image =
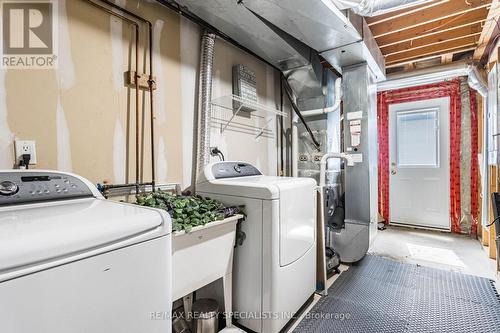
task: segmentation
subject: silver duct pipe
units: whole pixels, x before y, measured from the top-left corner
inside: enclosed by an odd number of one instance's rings
[[[390,12],[403,9],[432,1],[433,0],[329,0],[332,2],[340,9],[351,9],[355,13],[361,16],[375,16],[384,14]]]
[[[461,61],[450,64],[430,67],[407,72],[404,72],[388,75],[387,80],[377,83],[377,91],[384,91],[410,87],[415,86],[435,83],[462,76],[468,76],[468,82],[469,86],[479,92],[484,97],[487,93],[487,85],[485,80],[483,79],[476,66],[465,61]]]
[[[216,35],[206,30],[203,33],[201,41],[200,66],[199,84],[198,121],[197,159],[196,164],[197,176],[210,161],[210,122],[211,104],[212,88],[213,66],[215,42]]]

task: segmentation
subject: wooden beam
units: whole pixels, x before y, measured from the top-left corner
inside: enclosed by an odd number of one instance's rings
[[[481,30],[478,30],[476,26],[472,26],[472,28],[470,27],[448,31],[444,33],[438,34],[428,37],[404,42],[383,48],[381,50],[384,55],[394,54],[410,50],[438,44],[443,42],[455,40],[455,41],[459,42],[459,40],[464,38],[476,36],[475,38],[479,41],[479,35],[481,34]]]
[[[481,239],[483,247],[484,246],[489,246],[489,229],[484,227],[485,226],[480,225],[480,226],[482,229],[482,235]]]
[[[431,2],[426,3],[409,8],[403,9],[396,11],[372,17],[366,17],[365,19],[369,27],[370,26],[391,20],[420,11],[429,9],[433,7],[438,6],[452,0],[435,0]]]
[[[406,39],[398,40],[388,44],[382,45],[378,45],[382,52],[384,52],[384,49],[393,46],[405,43],[410,43],[414,44],[419,42],[417,40],[424,39],[428,41],[439,40],[444,40],[458,36],[464,36],[482,31],[482,22],[473,22],[472,24],[468,24],[456,27],[452,27],[447,29],[433,31],[419,36],[413,37]],[[421,45],[426,44],[425,40]]]
[[[498,32],[498,20],[500,16],[500,0],[494,0],[490,9],[480,37],[478,47],[474,53],[473,59],[478,61],[482,59],[488,46]]]
[[[442,63],[445,64],[451,63],[453,59],[453,53],[448,53],[446,54],[445,54],[441,56],[442,58]]]
[[[409,71],[414,69],[414,65],[416,65],[412,62],[411,62],[405,65],[405,71]]]
[[[485,21],[488,13],[486,7],[479,10],[470,12],[456,19],[452,20],[447,19],[434,22],[423,25],[417,28],[393,33],[380,37],[376,40],[379,47],[383,47],[406,41],[430,36],[447,31],[461,28],[472,25],[477,25]]]
[[[400,59],[390,63],[386,63],[386,68],[389,68],[401,66],[410,62],[421,61],[422,61],[434,58],[439,57],[446,53],[452,53],[452,54],[470,51],[475,50],[475,46],[470,46],[472,47],[456,48],[457,49],[442,50],[442,52],[437,54],[421,55],[422,56],[416,58]]]
[[[489,166],[488,170],[490,174],[489,175],[490,182],[489,197],[490,199],[493,192],[497,192],[497,185],[498,175],[497,166]],[[489,257],[492,259],[496,259],[496,242],[495,238],[496,238],[495,224],[489,227]],[[493,221],[494,217],[493,210],[493,205],[490,205],[489,221]]]
[[[425,56],[434,55],[439,56],[445,53],[450,53],[445,51],[447,51],[461,48],[470,47],[477,45],[478,36],[472,36],[457,40],[452,40],[438,43],[433,45],[425,46],[421,48],[413,49],[388,55],[385,58],[387,63],[391,63],[398,62],[404,60],[417,58]]]
[[[484,245],[484,236],[483,230],[484,228],[482,223],[483,219],[483,199],[483,189],[485,185],[483,181],[485,173],[487,169],[486,165],[482,166],[482,158],[478,158],[477,162],[478,164],[478,175],[477,198],[478,202],[477,231],[477,235],[483,245]],[[477,106],[477,139],[477,148],[478,156],[484,156],[485,153],[483,149],[483,135],[485,127],[484,117],[483,98],[480,94],[477,94],[476,104]]]
[[[460,0],[453,0],[442,5],[436,7],[428,11],[424,11],[400,17],[399,18],[371,26],[370,28],[375,38],[378,38],[396,32],[418,27],[433,22],[457,18],[457,16],[482,9],[490,6],[491,0],[470,0],[466,1]]]

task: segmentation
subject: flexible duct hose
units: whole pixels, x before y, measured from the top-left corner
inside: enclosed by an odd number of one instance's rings
[[[394,11],[418,5],[424,3],[432,1],[430,0],[330,0],[340,9],[351,9],[357,14],[363,16],[375,16]]]
[[[206,30],[203,33],[201,41],[200,67],[199,86],[199,96],[198,107],[199,111],[198,116],[198,146],[196,166],[198,175],[203,169],[210,161],[210,130],[209,126],[210,122],[212,87],[213,65],[215,42],[216,35]]]

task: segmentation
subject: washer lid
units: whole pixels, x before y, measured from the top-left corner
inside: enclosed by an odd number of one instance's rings
[[[316,183],[314,179],[308,178],[279,177],[277,176],[248,176],[246,177],[242,177],[219,179],[212,180],[197,184],[197,192],[203,193],[224,194],[242,197],[263,199],[266,200],[279,199],[281,191],[280,188],[285,187],[288,189],[293,189],[300,191],[306,188],[315,187]]]
[[[155,237],[169,233],[171,229],[170,221],[167,214],[158,210],[100,199],[81,199],[76,200],[46,204],[15,206],[0,212],[0,271],[16,268],[70,255],[74,255],[87,250],[121,241],[147,232],[156,230]]]

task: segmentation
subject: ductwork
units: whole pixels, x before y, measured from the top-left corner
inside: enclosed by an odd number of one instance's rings
[[[251,1],[242,1],[243,5],[281,30],[310,47],[329,62],[341,74],[344,67],[366,62],[374,74],[377,80],[385,80],[385,61],[371,32],[364,19],[350,11],[340,11],[331,0],[289,0],[285,1],[279,0],[253,0]]]
[[[211,106],[212,86],[213,66],[215,43],[216,35],[205,30],[203,33],[201,41],[200,64],[199,86],[198,117],[198,136],[196,168],[197,172],[196,176],[202,172],[204,168],[210,161],[210,130],[209,125]]]
[[[326,106],[323,92],[324,70],[321,60],[323,56],[340,74],[343,67],[360,63],[367,62],[379,81],[385,79],[385,68],[384,59],[364,19],[350,12],[342,12],[329,0],[286,0],[254,0],[250,1],[240,0],[161,0],[162,3],[168,2],[175,3],[178,9],[187,15],[198,18],[228,38],[232,40],[282,71],[296,98],[299,106],[301,100],[309,100],[306,108],[299,107],[300,111],[322,108]],[[314,99],[318,100],[316,106],[309,103]]]
[[[403,9],[432,1],[433,0],[327,0],[335,4],[338,8],[342,10],[346,9],[350,9],[358,15],[363,16],[375,16],[384,14],[390,12]]]
[[[487,84],[475,65],[465,61],[460,61],[449,64],[429,67],[412,71],[407,71],[388,75],[387,80],[377,83],[377,91],[384,91],[435,83],[462,76],[467,76],[469,86],[479,92],[484,98],[487,94]]]

